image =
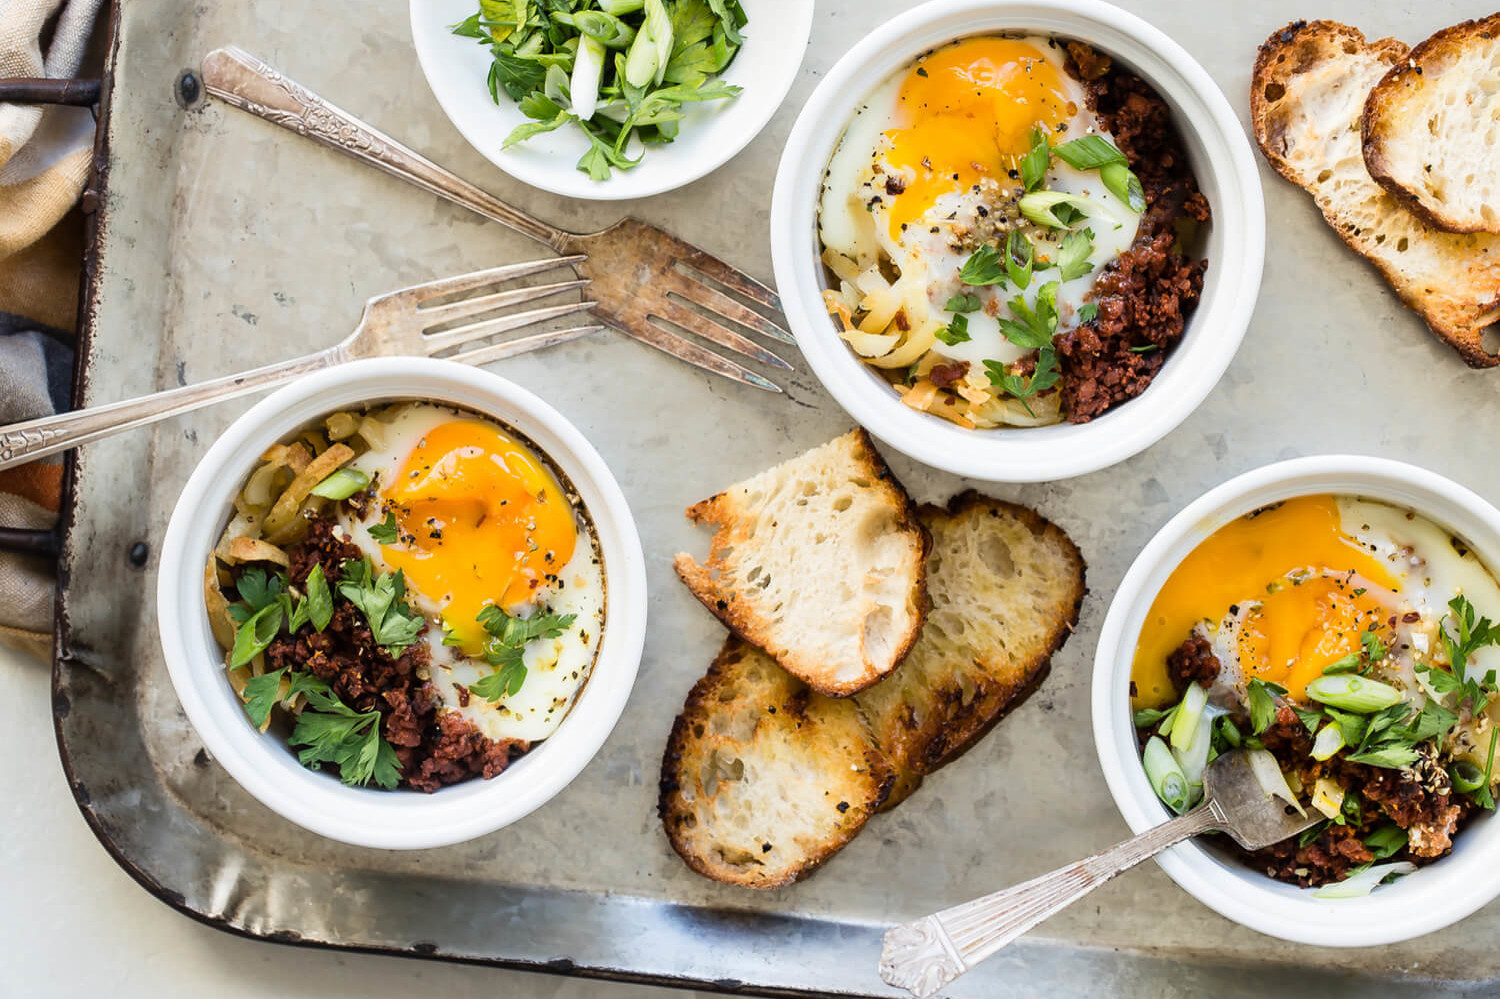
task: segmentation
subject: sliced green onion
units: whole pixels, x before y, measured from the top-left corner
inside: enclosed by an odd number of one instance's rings
[[[1207,701],[1207,692],[1199,683],[1190,683],[1184,695],[1174,720],[1170,736],[1171,747],[1178,750],[1185,750],[1193,741]]]
[[[1296,809],[1299,815],[1306,817],[1305,809],[1295,797],[1276,759],[1267,749],[1253,749],[1246,752],[1253,774],[1263,790],[1268,797],[1280,798]]]
[[[1403,701],[1403,696],[1399,690],[1383,682],[1351,674],[1338,674],[1318,677],[1306,685],[1307,695],[1315,700],[1344,710],[1361,714],[1370,714],[1387,708]]]
[[[638,11],[644,6],[644,0],[596,0],[598,7],[606,13],[616,17]]]
[[[646,0],[643,31],[650,36],[656,50],[656,67],[654,81],[657,86],[661,84],[672,54],[674,39],[672,18],[663,0]]]
[[[1310,800],[1311,804],[1327,818],[1332,819],[1336,818],[1340,815],[1345,795],[1344,788],[1336,782],[1326,777],[1320,777],[1316,782]]]
[[[1023,215],[1035,224],[1050,228],[1070,230],[1076,227],[1077,223],[1091,214],[1098,214],[1101,206],[1092,199],[1064,192],[1046,190],[1027,193],[1018,201],[1018,206]]]
[[[1202,794],[1203,773],[1208,763],[1213,741],[1213,712],[1218,709],[1209,708],[1196,728],[1194,736],[1189,745],[1180,750],[1174,747],[1172,751],[1190,785],[1190,804],[1195,804]]]
[[[1329,759],[1346,746],[1343,732],[1337,724],[1331,722],[1324,725],[1315,737],[1311,753],[1313,759],[1321,762]]]
[[[1242,735],[1230,716],[1225,715],[1218,722],[1220,734],[1231,748],[1239,748],[1242,742]]]
[[[1053,150],[1054,155],[1076,169],[1083,170],[1098,169],[1112,163],[1127,163],[1126,156],[1106,138],[1100,135],[1092,134],[1068,141],[1056,146]]]
[[[311,494],[333,500],[343,500],[367,488],[371,481],[369,475],[356,469],[342,468],[332,473],[312,488]]]
[[[581,42],[574,63],[570,81],[570,92],[574,113],[581,119],[586,121],[592,119],[598,106],[599,88],[602,76],[606,51],[605,44],[595,37],[586,34],[581,37]]]
[[[1388,877],[1407,875],[1417,870],[1416,864],[1403,861],[1386,864],[1377,864],[1363,869],[1341,881],[1321,887],[1313,893],[1313,897],[1319,899],[1346,899],[1366,896]]]
[[[1128,205],[1133,212],[1140,213],[1145,210],[1145,199],[1142,185],[1138,178],[1123,161],[1108,164],[1100,168],[1100,179],[1109,190]]]
[[[1449,767],[1449,774],[1455,790],[1464,794],[1472,793],[1482,787],[1485,781],[1483,771],[1473,762],[1466,760],[1461,760],[1456,762]]]
[[[601,11],[583,11],[572,14],[555,13],[551,15],[554,20],[573,26],[586,36],[595,38],[609,48],[624,49],[634,40],[636,30],[615,16]]]
[[[1149,782],[1160,799],[1178,815],[1187,811],[1190,794],[1189,783],[1180,766],[1165,742],[1154,736],[1147,743],[1143,753],[1143,765]]]

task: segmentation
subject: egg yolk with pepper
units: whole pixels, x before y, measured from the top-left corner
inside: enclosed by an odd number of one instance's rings
[[[1166,670],[1166,658],[1187,639],[1199,622],[1217,622],[1237,613],[1242,621],[1236,651],[1245,676],[1279,684],[1294,698],[1303,698],[1307,682],[1320,676],[1325,666],[1361,649],[1363,633],[1373,630],[1385,638],[1394,581],[1387,567],[1341,528],[1339,508],[1334,496],[1299,497],[1227,524],[1198,545],[1175,569],[1155,598],[1137,643],[1132,670],[1136,708],[1164,706],[1177,699]]]
[[[534,592],[571,559],[578,539],[573,511],[551,473],[522,445],[486,422],[458,419],[435,426],[406,457],[396,477],[379,493],[395,516],[400,535],[398,543],[383,547],[383,557],[392,569],[402,570],[412,586],[439,601],[450,638],[471,655],[482,652],[486,632],[476,619],[485,606],[495,604],[508,611],[528,605]]]
[[[896,118],[899,126],[884,133],[891,146],[885,157],[891,166],[914,175],[900,192],[892,192],[891,237],[898,238],[903,224],[914,224],[942,195],[965,190],[985,178],[1005,179],[1031,147],[1031,128],[1041,126],[1050,137],[1060,125],[1078,113],[1079,106],[1058,70],[1035,45],[1025,40],[978,36],[944,48],[917,62],[900,87]]]

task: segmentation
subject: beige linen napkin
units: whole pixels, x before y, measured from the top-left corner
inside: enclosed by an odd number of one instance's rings
[[[91,163],[94,123],[89,109],[0,104],[0,424],[50,414],[66,406],[72,359],[68,333],[75,325],[80,245],[77,213],[60,226],[85,187]],[[74,77],[82,65],[101,0],[0,0],[0,77]],[[50,566],[38,559],[0,554],[0,641],[49,658],[53,580]],[[62,465],[55,459],[0,473],[0,525],[19,528],[49,528],[57,522]]]

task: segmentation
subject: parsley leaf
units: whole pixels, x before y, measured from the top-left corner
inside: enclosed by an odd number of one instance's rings
[[[333,615],[332,595],[321,564],[314,566],[307,578],[305,587],[308,618],[318,633],[324,631],[328,626]]]
[[[1309,734],[1315,734],[1323,716],[1321,711],[1314,709],[1305,709],[1292,704],[1294,712],[1305,726]]]
[[[404,601],[405,584],[403,572],[389,573],[375,577],[370,559],[367,555],[363,560],[345,562],[337,593],[361,611],[370,627],[375,641],[393,656],[415,642],[426,626],[426,620]]]
[[[1352,754],[1347,757],[1350,761],[1383,768],[1398,769],[1409,766],[1419,758],[1419,754],[1411,746],[1393,745]]]
[[[1050,346],[1057,327],[1058,320],[1055,299],[1059,284],[1054,281],[1043,285],[1038,292],[1034,309],[1028,305],[1021,296],[1016,296],[1007,304],[1017,319],[1002,318],[998,320],[1002,335],[1017,346],[1028,349],[1037,349]]]
[[[959,274],[960,282],[970,286],[985,286],[1003,284],[1005,279],[998,249],[986,243],[973,252],[963,265]]]
[[[1374,632],[1366,631],[1361,634],[1361,640],[1364,658],[1371,664],[1377,663],[1383,660],[1387,654],[1387,646]]]
[[[946,311],[957,313],[971,313],[977,311],[981,308],[981,302],[979,296],[971,293],[962,293],[950,297],[944,307]]]
[[[1062,281],[1068,281],[1091,273],[1095,266],[1087,259],[1092,250],[1093,233],[1090,229],[1086,229],[1070,232],[1064,237],[1060,245],[1057,263]]]
[[[1039,127],[1033,126],[1030,131],[1030,149],[1020,160],[1019,170],[1025,191],[1029,192],[1035,189],[1045,180],[1046,172],[1050,163],[1051,153],[1045,131]]]
[[[1258,735],[1262,733],[1274,722],[1278,709],[1272,695],[1286,695],[1286,689],[1274,683],[1269,683],[1258,678],[1252,678],[1247,685],[1247,702],[1250,714],[1253,734]]]
[[[388,510],[384,520],[381,524],[369,527],[369,534],[375,541],[383,545],[395,544],[399,537],[399,532],[394,511]]]
[[[947,325],[939,328],[935,333],[936,338],[943,343],[951,346],[970,341],[971,337],[966,317],[960,314],[954,316]]]
[[[397,785],[400,774],[399,762],[393,749],[380,734],[381,715],[378,710],[358,713],[329,694],[319,701],[323,708],[315,710],[310,707],[298,714],[296,726],[288,740],[289,745],[303,747],[298,754],[299,763],[310,768],[322,763],[332,763],[339,767],[341,780],[346,784],[365,786],[372,781],[389,790]]]
[[[469,687],[471,692],[493,702],[518,693],[525,681],[528,672],[523,660],[525,647],[534,640],[556,638],[569,628],[577,617],[572,614],[560,615],[540,611],[528,618],[512,617],[493,604],[480,611],[477,619],[491,636],[486,644],[485,653],[487,661],[497,668],[496,672],[481,678]]]
[[[1374,862],[1386,859],[1405,849],[1408,842],[1408,834],[1406,830],[1392,822],[1387,822],[1376,829],[1363,839],[1363,843],[1372,852]]]
[[[280,696],[280,683],[287,670],[284,666],[282,669],[256,676],[247,681],[242,696],[244,700],[244,708],[253,725],[258,729],[262,729],[266,726],[272,709]]]
[[[243,570],[235,584],[241,599],[248,604],[252,613],[263,610],[275,602],[283,587],[280,574],[268,574],[265,569],[259,566],[253,566]]]
[[[1026,400],[1036,393],[1052,388],[1060,378],[1055,351],[1049,346],[1039,349],[1035,366],[1030,376],[1012,374],[1001,362],[986,359],[983,363],[992,386],[1020,400],[1028,413],[1034,414]]]
[[[1077,312],[1077,317],[1079,324],[1085,324],[1093,321],[1098,318],[1099,309],[1097,304],[1093,302],[1089,302],[1082,305]]]

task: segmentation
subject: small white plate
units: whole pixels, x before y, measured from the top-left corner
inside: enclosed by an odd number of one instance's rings
[[[613,170],[610,179],[597,183],[575,166],[589,147],[588,139],[574,126],[543,134],[503,151],[500,144],[514,128],[528,120],[504,92],[497,106],[488,94],[487,77],[492,60],[488,48],[474,39],[452,35],[450,28],[478,10],[477,0],[410,0],[412,37],[425,77],[444,112],[470,144],[503,171],[532,186],[563,196],[592,200],[620,200],[645,197],[676,189],[708,174],[732,158],[758,134],[779,107],[796,77],[811,31],[814,0],[741,0],[748,18],[741,50],[719,79],[745,88],[737,98],[691,106],[674,143],[649,147],[642,161],[630,170]]]

